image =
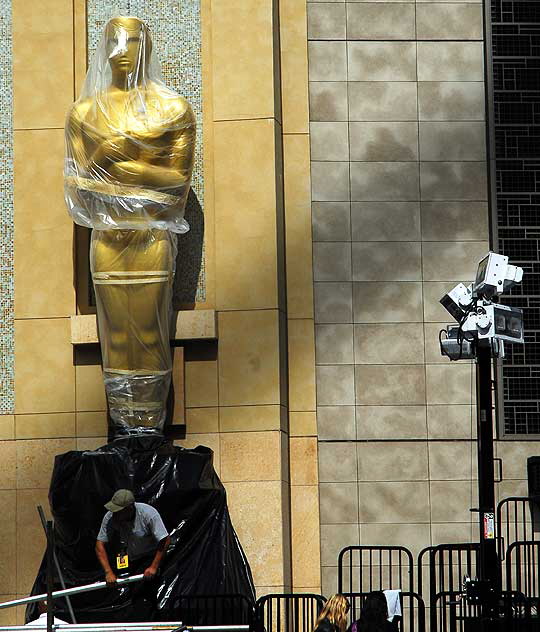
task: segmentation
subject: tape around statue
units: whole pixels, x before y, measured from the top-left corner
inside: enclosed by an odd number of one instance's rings
[[[213,467],[213,452],[208,448],[183,449],[158,436],[131,436],[118,439],[94,451],[71,451],[56,457],[48,497],[55,523],[56,551],[67,588],[104,579],[94,551],[96,538],[105,510],[104,505],[118,488],[132,489],[138,502],[148,503],[158,510],[171,536],[171,542],[157,580],[73,596],[71,600],[78,623],[129,621],[182,621],[191,625],[241,624],[248,621],[255,596],[251,570],[231,522],[227,506],[225,490]],[[46,591],[45,555],[31,593],[38,594]],[[55,602],[55,616],[70,621],[66,600],[60,599]],[[130,564],[129,574],[141,573],[149,562],[145,559]],[[26,613],[27,622],[37,616],[36,604],[29,604]],[[59,578],[55,577],[55,589],[60,588]]]

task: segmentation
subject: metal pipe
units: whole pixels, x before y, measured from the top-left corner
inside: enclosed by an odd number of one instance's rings
[[[56,569],[61,585],[62,589],[66,589],[65,581],[63,575],[58,559],[56,552],[56,546],[53,550],[53,556],[54,562]],[[47,524],[45,516],[43,509],[41,505],[37,505],[37,509],[45,534],[47,534]],[[73,624],[75,624],[76,620],[69,596],[65,597],[67,607]]]
[[[55,630],[69,630],[71,632],[74,630],[84,630],[87,632],[96,628],[112,630],[117,630],[120,625],[124,629],[134,630],[137,629],[161,629],[178,628],[184,624],[178,621],[172,622],[161,622],[134,622],[86,623],[70,624],[66,622],[55,624]],[[25,625],[25,629],[39,628],[43,629],[43,625],[35,624],[33,626],[31,621],[29,624]]]
[[[143,630],[150,632],[153,630],[174,629],[180,627],[182,623],[161,623],[156,621],[151,623],[132,625],[139,625],[140,627],[131,627],[129,623],[116,623],[108,624],[98,623],[84,624],[83,630],[92,630],[96,632],[109,632],[113,629],[119,632],[132,632],[136,630],[139,632]],[[248,632],[250,628],[249,625],[185,625],[186,629],[192,632]],[[26,625],[8,625],[0,626],[0,632],[32,632],[32,630],[40,630],[43,632],[43,625],[33,625],[29,623]],[[81,626],[81,624],[63,623],[58,624],[54,623],[53,628],[54,632],[76,632]]]
[[[176,628],[182,626],[183,622],[161,622],[134,622],[86,623],[70,624],[66,622],[55,624],[55,630],[69,630],[71,632],[74,630],[84,630],[87,632],[93,630],[97,627],[101,629],[117,630],[119,625],[124,629],[134,630],[155,628],[156,629],[163,629]],[[43,625],[35,624],[33,626],[31,621],[29,624],[25,625],[25,629],[39,628],[43,629]]]
[[[108,587],[107,582],[103,581],[90,584],[52,592],[52,598],[54,599],[71,595],[83,593],[101,589]],[[0,609],[41,601],[47,599],[47,594],[46,593],[0,603]],[[123,585],[143,580],[144,576],[143,574],[139,574],[130,577],[117,579],[117,580],[114,586]],[[74,624],[69,624],[71,630]]]
[[[47,565],[46,570],[47,598],[47,632],[53,632],[53,625],[54,621],[53,610],[53,561],[54,539],[54,530],[52,521],[47,521],[46,528],[47,547],[46,552]]]

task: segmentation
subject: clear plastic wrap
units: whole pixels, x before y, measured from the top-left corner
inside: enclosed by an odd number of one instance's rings
[[[66,125],[65,198],[70,215],[76,223],[92,229],[90,261],[97,303],[98,329],[102,352],[104,379],[110,416],[117,434],[161,431],[165,422],[171,375],[170,329],[176,241],[176,233],[185,233],[189,227],[183,216],[193,168],[196,130],[194,115],[188,101],[165,86],[154,54],[148,27],[136,17],[117,17],[109,21],[88,71],[81,95],[68,114]]]
[[[166,419],[166,406],[171,380],[172,362],[169,335],[172,312],[172,287],[176,254],[176,235],[168,231],[150,229],[146,230],[93,230],[90,251],[90,263],[96,296],[104,380],[110,417],[118,434],[162,429]]]
[[[164,84],[158,62],[152,51],[152,43],[147,26],[137,18],[119,17],[109,21],[88,70],[82,93],[69,112],[66,123],[65,198],[69,212],[75,222],[86,227],[100,229],[134,229],[157,228],[185,234],[189,227],[183,216],[192,174],[196,127],[194,114],[188,102]]]

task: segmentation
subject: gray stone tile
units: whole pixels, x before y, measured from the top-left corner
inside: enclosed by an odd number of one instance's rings
[[[352,482],[357,480],[357,465],[355,443],[351,442],[328,442],[320,441],[318,445],[319,477],[319,482]]]
[[[325,365],[316,367],[317,395],[317,406],[329,406],[352,405],[355,403],[354,390],[354,366],[350,365],[338,365],[334,366]]]
[[[461,120],[474,121],[483,121],[485,116],[484,85],[481,81],[474,82],[469,81],[465,82],[418,82],[418,97],[419,121],[457,121]]]
[[[461,364],[448,362],[448,365],[426,365],[426,395],[428,404],[470,404],[473,400],[472,395],[472,391],[475,387],[472,370],[472,364]]]
[[[360,482],[360,523],[429,523],[429,491],[427,482]]]
[[[312,204],[312,228],[314,241],[350,241],[351,237],[350,202],[316,202]]]
[[[504,480],[496,486],[496,503],[500,502],[502,499],[514,496],[529,496],[528,485],[528,480]],[[473,541],[477,540],[477,525],[473,525]]]
[[[363,365],[356,367],[355,373],[356,389],[356,405],[425,405],[425,373],[423,365]]]
[[[461,0],[462,2],[467,3],[481,4],[481,0]],[[446,3],[448,2],[452,4],[456,3],[458,1],[456,0],[436,0],[437,1],[442,3]],[[432,4],[435,0],[416,0],[419,3],[427,2]],[[307,0],[310,1],[319,1],[317,0]],[[346,0],[349,1],[354,1],[352,0]]]
[[[315,326],[316,364],[354,364],[353,336],[353,324],[319,324]]]
[[[412,42],[354,42],[348,42],[347,50],[348,60],[348,81],[416,81],[416,44]]]
[[[418,40],[482,40],[483,35],[482,16],[482,7],[478,4],[450,3],[426,3],[418,3],[416,10],[416,24]]]
[[[470,512],[472,505],[471,483],[467,481],[431,481],[430,486],[431,512],[431,518],[433,522],[440,522],[444,523],[455,522],[461,523],[470,522],[472,517],[478,515]]]
[[[308,3],[307,8],[308,39],[313,40],[338,40],[346,38],[346,20],[345,5],[341,3]]]
[[[477,456],[476,451],[476,445],[469,441],[429,441],[429,467],[431,480],[465,480],[470,481],[472,477],[472,462],[476,460]]]
[[[357,282],[353,284],[353,314],[354,322],[362,323],[405,322],[419,322],[423,321],[422,296],[422,284],[418,282],[392,282]]]
[[[362,3],[347,3],[347,40],[357,39],[362,40],[400,40],[415,39],[415,4],[399,4],[376,2],[364,2]]]
[[[347,524],[327,525],[322,524],[321,527],[321,565],[326,566],[330,566],[337,563],[339,554],[342,549],[348,546],[357,546],[360,542],[358,525]]]
[[[332,595],[336,593],[338,589],[338,570],[337,566],[321,566],[321,591],[323,595]],[[319,1],[317,0],[309,0],[312,1]]]
[[[360,324],[354,325],[354,362],[358,365],[383,364],[420,364],[424,362],[424,336],[423,325],[419,323],[379,324]]]
[[[311,159],[314,161],[349,161],[349,156],[348,124],[345,122],[311,122],[310,128]]]
[[[326,483],[322,482],[319,484],[320,502],[320,514],[321,524],[358,524],[358,506],[357,483]]]
[[[379,162],[386,161],[418,161],[418,125],[414,122],[351,122],[349,126],[350,140],[350,152],[351,160]]]
[[[528,441],[501,441],[497,442],[497,456],[503,459],[503,471],[505,479],[527,479],[527,457],[538,455],[538,442]]]
[[[416,442],[410,441],[386,441],[374,441],[357,443],[358,475],[358,481],[412,481],[428,479],[428,456],[427,441]]]
[[[472,526],[470,522],[468,523],[434,523],[431,525],[432,539],[432,545],[445,544],[453,542],[466,543],[476,541],[476,535],[477,525]]]
[[[485,159],[485,126],[483,122],[461,122],[424,122],[420,123],[419,135],[420,159],[426,161],[480,161]]]
[[[428,405],[427,410],[428,434],[430,439],[473,439],[476,435],[475,429],[476,419],[476,413],[472,406],[464,404],[465,405]]]
[[[446,241],[450,239],[458,241],[473,241],[488,240],[489,235],[487,202],[470,202],[464,201],[460,202],[445,201],[441,202],[421,202],[422,232],[422,239],[426,241]]]
[[[407,547],[412,553],[415,559],[420,551],[431,544],[431,532],[429,524],[364,524],[361,525],[362,541],[369,545],[394,546],[402,546],[405,542]],[[461,540],[448,540],[451,542],[461,542]]]
[[[364,242],[352,244],[353,262],[353,281],[421,281],[421,244],[416,242]]]
[[[312,195],[312,201],[346,201],[350,199],[349,186],[349,162],[311,162],[311,169]]]
[[[489,250],[489,245],[486,241],[472,242],[423,242],[423,277],[425,281],[451,281],[454,277],[465,279],[475,276],[478,263]]]
[[[351,215],[352,237],[353,241],[420,241],[421,237],[420,230],[420,206],[418,202],[352,202],[351,207]]]
[[[418,81],[483,81],[483,47],[481,42],[418,42]]]
[[[351,162],[350,167],[351,189],[351,201],[415,201],[419,199],[419,171],[417,162]],[[431,186],[431,180],[427,181]]]
[[[421,199],[425,201],[450,200],[487,200],[487,183],[486,166],[484,162],[420,162],[420,177]]]
[[[352,322],[352,283],[336,282],[329,282],[321,283],[315,282],[314,288],[315,323],[348,323]]]
[[[357,432],[357,439],[427,439],[426,422],[426,406],[398,406],[384,405],[382,406],[356,406]]]
[[[347,82],[316,82],[312,81],[309,83],[310,107],[310,121],[348,121],[348,107]]]
[[[351,121],[417,121],[417,83],[410,81],[360,81],[349,83],[349,117]]]
[[[355,406],[319,406],[317,409],[317,422],[318,436],[319,440],[353,440],[356,438],[355,417]]]
[[[308,46],[309,70],[309,81],[347,81],[347,59],[346,46],[345,42],[337,41],[309,41]]]
[[[349,242],[317,242],[313,244],[313,259],[314,281],[351,281],[351,247]]]

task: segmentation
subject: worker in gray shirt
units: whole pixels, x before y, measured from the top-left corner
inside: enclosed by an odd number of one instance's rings
[[[140,560],[145,557],[154,557],[144,572],[145,579],[153,579],[156,575],[163,557],[170,541],[169,535],[158,511],[148,504],[136,502],[133,493],[126,489],[119,489],[114,494],[112,498],[105,506],[108,511],[103,518],[95,547],[97,557],[104,571],[107,584],[114,584],[117,579],[117,574],[128,571],[130,562]],[[114,555],[117,567],[113,571],[109,558],[109,554]],[[107,550],[107,545],[115,550]]]

